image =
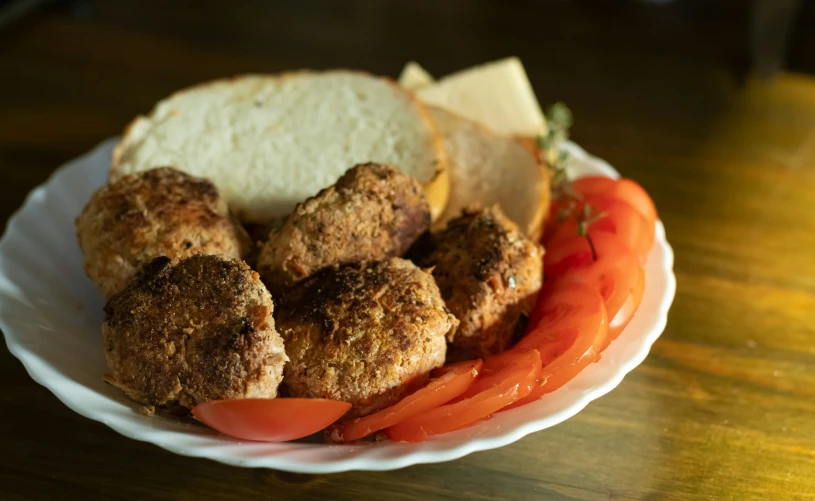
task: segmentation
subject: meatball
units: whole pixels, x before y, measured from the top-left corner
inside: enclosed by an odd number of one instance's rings
[[[400,258],[390,258],[379,261],[358,263],[324,269],[302,283],[281,300],[276,314],[277,325],[284,339],[290,362],[286,367],[284,382],[291,396],[328,398],[350,402],[353,406],[347,417],[366,415],[396,402],[412,388],[427,381],[429,371],[444,364],[446,351],[446,336],[459,323],[445,306],[431,276],[408,261]]]
[[[142,266],[158,256],[167,256],[174,260],[200,253],[219,255],[231,258],[242,258],[249,249],[249,239],[244,229],[230,216],[226,203],[211,182],[191,176],[171,168],[159,168],[141,173],[130,175],[98,190],[76,220],[78,240],[83,253],[86,273],[107,298],[124,288]]]
[[[462,357],[484,357],[504,350],[510,346],[516,333],[522,334],[526,326],[526,314],[531,310],[542,283],[542,266],[543,248],[527,238],[497,207],[482,209],[471,207],[464,210],[460,216],[450,221],[445,229],[426,238],[410,252],[419,266],[430,268],[448,308],[461,322],[452,339],[454,350]]]
[[[121,389],[132,399],[151,406],[182,407],[189,408],[207,400],[246,398],[273,398],[282,379],[283,367],[287,360],[282,339],[275,329],[272,299],[257,275],[243,261],[197,254],[173,264],[168,257],[159,257],[145,266],[125,289],[112,297],[106,305],[102,334],[108,373],[105,380]]]
[[[428,229],[431,220],[430,208],[417,181],[397,171],[391,166],[368,163],[358,165],[347,171],[335,184],[295,207],[293,212],[280,227],[272,230],[266,243],[262,246],[258,261],[258,270],[273,294],[285,291],[317,271],[328,266],[403,255],[418,236]]]

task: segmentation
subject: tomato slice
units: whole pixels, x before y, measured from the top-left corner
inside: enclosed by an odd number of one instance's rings
[[[643,215],[629,204],[619,199],[603,195],[596,195],[585,198],[575,210],[579,214],[585,205],[590,205],[592,215],[605,214],[588,225],[588,235],[593,238],[599,232],[606,232],[614,234],[631,250],[639,256],[641,262],[645,262],[654,240],[655,227],[653,223],[649,223]],[[549,246],[554,245],[558,242],[574,237],[577,233],[577,217],[569,216],[556,229],[549,240]]]
[[[343,424],[338,428],[339,434],[344,442],[352,442],[378,431],[438,407],[465,392],[472,384],[481,369],[482,360],[474,360],[445,366],[445,371],[441,376],[433,380],[421,389],[406,397],[394,405],[367,416]]]
[[[597,291],[586,285],[571,283],[565,283],[545,287],[530,314],[529,328],[526,335],[511,349],[488,358],[484,365],[484,374],[488,373],[496,367],[502,367],[507,364],[506,359],[512,360],[520,350],[538,349],[544,368],[555,360],[574,344],[580,334],[591,333],[597,338],[594,343],[598,349],[605,344],[606,328],[608,323],[603,300]]]
[[[545,244],[548,243],[551,238],[565,219],[565,217],[561,216],[561,212],[567,210],[569,207],[569,203],[563,201],[553,200],[550,204],[549,211],[544,226],[543,236],[541,242]]]
[[[598,291],[604,299],[608,317],[612,319],[623,306],[636,284],[640,267],[639,261],[636,255],[614,235],[606,232],[600,232],[591,237],[597,259],[592,254],[592,249],[587,238],[578,236],[563,241],[551,246],[544,258],[544,269],[547,282],[552,283],[566,282],[586,284]]]
[[[482,368],[483,360],[479,359],[474,359],[453,363],[448,363],[440,367],[433,369],[430,373],[430,378],[435,379],[439,378],[450,372],[459,371],[461,367],[465,367],[471,364],[475,366],[475,370],[480,373]]]
[[[501,383],[504,377],[501,371],[508,367],[515,366],[526,367],[540,364],[540,353],[533,349],[527,349],[525,350],[512,350],[503,352],[507,355],[501,356],[496,355],[488,358],[484,361],[483,370],[480,375],[466,391],[454,399],[451,404],[465,399],[487,390]]]
[[[623,306],[609,322],[608,335],[608,341],[615,340],[628,324],[638,309],[643,297],[645,286],[645,271],[641,265],[638,270],[637,280]]]
[[[534,363],[529,366],[509,365],[498,372],[500,382],[486,390],[460,402],[443,405],[421,415],[387,428],[385,432],[393,441],[421,442],[431,436],[456,430],[487,417],[502,408],[526,396],[537,386],[541,371],[539,356],[529,357]]]
[[[650,196],[638,183],[630,179],[614,179],[603,176],[588,176],[571,181],[571,189],[578,194],[587,197],[594,195],[606,195],[626,202],[640,212],[650,224],[654,224],[658,218],[656,208]]]
[[[607,332],[601,328],[608,324],[603,298],[596,290],[587,285],[566,282],[545,288],[540,298],[530,314],[530,322],[531,330],[511,349],[520,350],[534,348],[540,351],[545,366],[555,359],[549,354],[548,343],[557,344],[556,335],[561,332],[596,333],[603,334]]]
[[[504,410],[519,407],[559,388],[572,379],[590,364],[599,360],[599,353],[608,345],[608,321],[604,303],[599,293],[585,286],[574,284],[568,284],[544,297],[540,302],[547,311],[560,311],[554,315],[544,313],[544,318],[535,329],[522,339],[523,344],[538,344],[542,359],[541,383],[526,397],[508,406]]]
[[[291,398],[277,398],[273,399],[245,399],[209,401],[197,405],[192,410],[193,416],[208,426],[226,435],[245,440],[272,442],[280,442],[302,438],[322,430],[345,414],[351,407],[351,403],[325,399]]]

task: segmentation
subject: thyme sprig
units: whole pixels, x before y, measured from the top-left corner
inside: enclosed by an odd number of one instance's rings
[[[604,212],[593,214],[589,204],[582,204],[582,210],[575,216],[576,209],[582,203],[582,196],[572,189],[569,168],[573,160],[569,152],[562,148],[563,143],[569,138],[569,130],[573,122],[573,117],[569,108],[563,102],[557,102],[551,106],[545,115],[548,129],[546,134],[538,136],[537,143],[543,154],[543,158],[547,166],[552,172],[551,186],[552,194],[552,200],[567,204],[556,214],[557,222],[561,223],[570,217],[574,216],[577,223],[577,234],[586,238],[592,251],[592,257],[596,262],[597,258],[596,251],[588,231],[589,225],[608,215]]]

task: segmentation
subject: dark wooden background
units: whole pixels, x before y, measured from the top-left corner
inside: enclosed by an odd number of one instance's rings
[[[482,452],[449,463],[417,466],[393,472],[306,476],[237,468],[171,454],[154,446],[125,439],[102,425],[75,415],[29,378],[22,367],[3,347],[0,355],[0,499],[540,499],[749,500],[815,499],[815,79],[803,74],[815,68],[813,8],[807,1],[788,36],[787,70],[769,82],[750,77],[750,2],[679,0],[664,7],[629,1],[410,1],[164,2],[155,0],[56,4],[45,7],[0,31],[0,220],[4,221],[30,191],[60,165],[120,131],[129,119],[172,91],[203,80],[246,72],[271,72],[296,68],[354,67],[396,76],[405,60],[416,59],[437,75],[510,54],[522,57],[541,102],[567,101],[575,115],[574,139],[644,185],[654,197],[675,250],[678,291],[667,329],[647,360],[616,389],[567,422],[499,450]]]

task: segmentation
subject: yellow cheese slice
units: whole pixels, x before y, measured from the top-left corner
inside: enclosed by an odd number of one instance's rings
[[[521,61],[516,56],[473,67],[447,76],[433,82],[429,74],[416,63],[412,62],[405,67],[400,78],[400,83],[407,88],[414,90],[419,98],[427,104],[441,108],[480,123],[498,134],[518,136],[535,136],[546,133],[545,119]]]
[[[401,73],[398,80],[399,84],[404,88],[411,91],[416,91],[421,88],[425,87],[434,81],[432,76],[422,67],[418,63],[411,61],[406,64]]]

